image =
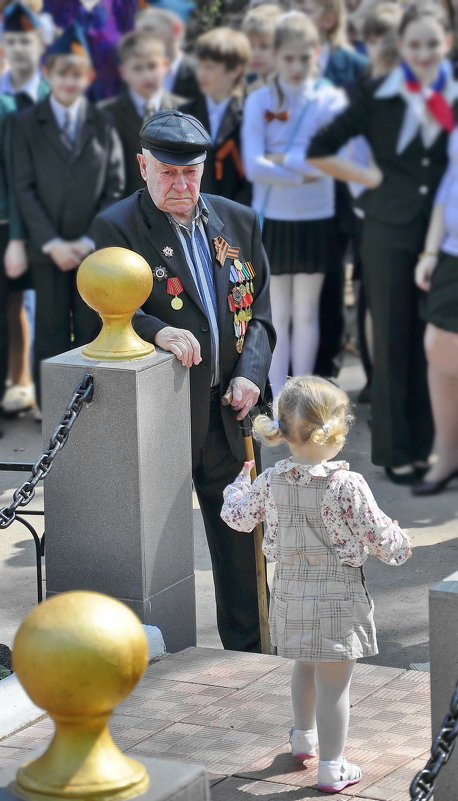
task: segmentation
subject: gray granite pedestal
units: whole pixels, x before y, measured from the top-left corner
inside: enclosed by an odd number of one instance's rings
[[[204,767],[195,765],[136,756],[134,758],[145,765],[150,779],[150,786],[148,790],[135,798],[141,801],[210,801],[210,794],[207,773]],[[0,801],[17,801],[17,796],[13,793],[12,786],[19,767],[26,761],[30,761],[41,755],[43,748],[35,752],[27,754],[27,758],[3,771],[0,776]],[[57,795],[55,801],[59,801]]]
[[[429,594],[429,611],[431,684],[432,738],[436,736],[443,719],[449,711],[450,701],[458,680],[458,571],[432,587]],[[434,801],[452,801],[458,797],[458,748],[456,747],[447,764],[442,767],[434,794]]]
[[[196,644],[194,566],[193,561],[189,375],[174,356],[159,350],[153,355],[130,361],[97,361],[85,358],[78,348],[44,362],[42,366],[43,409],[43,437],[46,445],[76,387],[87,372],[94,377],[94,400],[82,409],[63,450],[56,456],[53,468],[44,481],[46,540],[46,590],[48,596],[70,590],[81,589],[103,592],[122,601],[138,614],[143,623],[156,625],[161,629],[167,650],[173,652]]]

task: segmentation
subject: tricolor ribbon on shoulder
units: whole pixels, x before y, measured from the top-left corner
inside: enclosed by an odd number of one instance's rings
[[[440,66],[438,78],[431,86],[426,88],[422,86],[409,66],[406,62],[402,62],[401,66],[404,73],[406,86],[409,92],[415,93],[424,92],[425,104],[432,117],[436,120],[443,129],[451,133],[455,126],[455,119],[453,110],[447,100],[442,93],[445,87],[446,83],[447,74],[444,66]]]

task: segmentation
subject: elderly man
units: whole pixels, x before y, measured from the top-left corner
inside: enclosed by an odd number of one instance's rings
[[[134,328],[143,338],[172,353],[190,370],[193,478],[204,521],[213,567],[219,633],[225,649],[256,651],[260,649],[253,537],[234,532],[220,518],[223,488],[240,472],[244,458],[243,442],[238,420],[242,420],[264,394],[275,338],[270,315],[268,266],[261,242],[261,234],[255,211],[220,197],[199,195],[206,151],[212,144],[207,132],[195,118],[177,111],[160,111],[141,128],[142,153],[137,156],[146,187],[97,215],[91,233],[97,247],[120,246],[136,251],[148,261],[155,277],[152,293],[134,319]],[[230,390],[233,408],[221,406],[221,397]]]

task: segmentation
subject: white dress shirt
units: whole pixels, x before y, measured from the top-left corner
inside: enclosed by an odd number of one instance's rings
[[[151,114],[153,114],[160,109],[160,104],[161,106],[163,92],[160,90],[147,99],[144,98],[132,89],[129,89],[129,94],[136,110],[137,114],[142,118],[146,115],[146,108],[151,109]]]
[[[0,77],[0,93],[3,93],[13,95],[20,92],[28,95],[33,102],[37,102],[38,98],[38,94],[41,78],[40,72],[36,72],[27,82],[17,89],[13,85],[11,79],[11,72],[8,71]]]
[[[215,143],[220,126],[223,118],[231,99],[231,96],[225,98],[219,102],[215,102],[212,98],[205,94],[205,98],[210,126],[210,132],[213,144]]]
[[[272,83],[253,92],[246,100],[242,130],[243,157],[247,178],[253,182],[253,208],[267,218],[287,221],[331,218],[335,212],[335,200],[334,179],[325,175],[307,162],[305,155],[313,136],[343,110],[347,104],[344,93],[327,82],[316,82],[309,80],[295,90],[280,80],[284,102],[279,110],[277,93]],[[290,114],[286,122],[276,119],[266,122],[265,111],[275,112],[286,109]],[[266,154],[284,153],[287,151],[283,164],[277,164],[267,159]],[[309,183],[303,183],[308,176],[318,179]],[[294,140],[288,148],[290,137],[296,128]]]
[[[69,106],[64,106],[51,94],[49,99],[51,107],[53,113],[58,127],[61,131],[65,131],[70,141],[74,142],[77,136],[79,127],[81,110],[83,102],[83,98],[79,97]],[[69,117],[69,125],[67,128],[67,114]]]

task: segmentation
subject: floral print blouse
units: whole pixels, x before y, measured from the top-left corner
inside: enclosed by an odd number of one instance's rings
[[[221,517],[230,527],[243,532],[250,532],[260,521],[266,523],[263,544],[263,552],[269,561],[275,561],[277,557],[278,515],[271,487],[272,477],[275,473],[284,475],[288,483],[300,485],[319,479],[327,479],[327,485],[322,497],[321,514],[330,540],[343,564],[359,568],[371,553],[388,564],[399,565],[406,561],[410,554],[410,541],[406,533],[379,508],[364,478],[358,473],[349,471],[349,464],[343,461],[322,463],[315,465],[300,464],[289,458],[280,461],[260,475],[251,486],[250,478],[240,473],[232,484],[225,488]]]

